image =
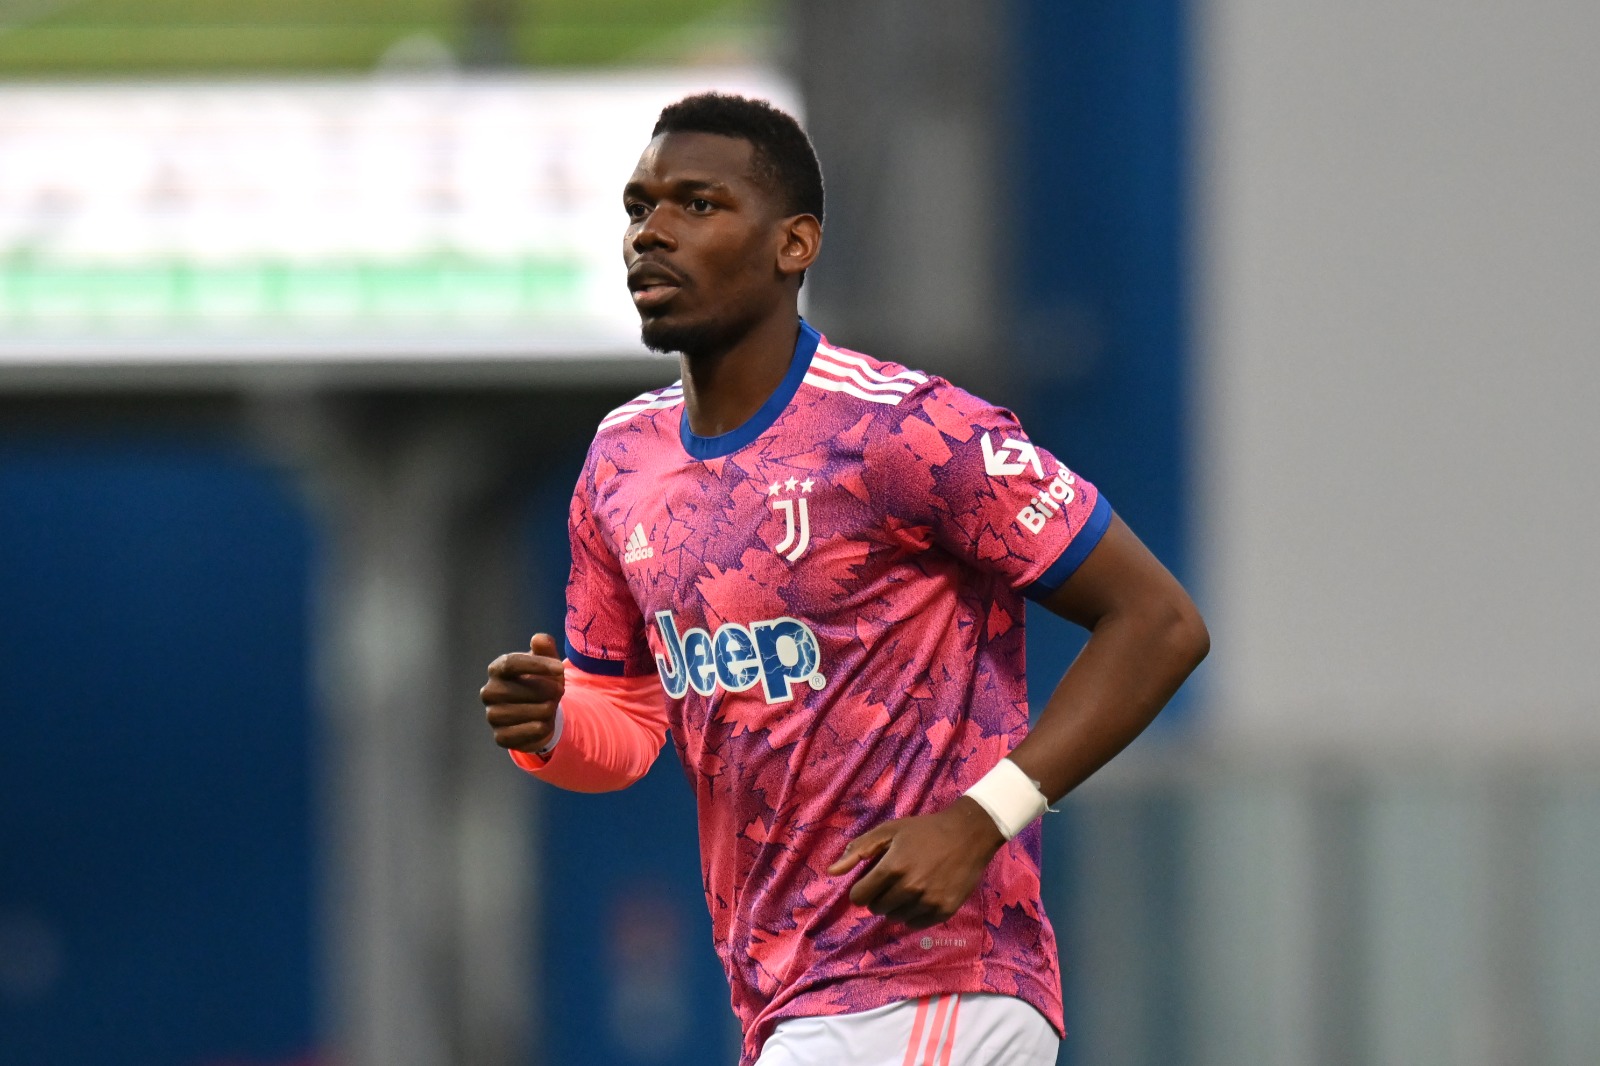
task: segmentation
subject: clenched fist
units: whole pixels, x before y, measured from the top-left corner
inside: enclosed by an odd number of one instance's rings
[[[493,732],[495,743],[505,749],[535,753],[548,744],[553,733],[556,711],[564,692],[564,666],[554,640],[549,634],[539,633],[532,636],[529,652],[503,654],[489,665],[487,682],[479,692],[486,709],[486,719]]]
[[[936,813],[899,819],[880,824],[852,840],[841,857],[828,868],[829,875],[841,876],[863,862],[870,867],[850,889],[851,902],[918,930],[947,921],[973,893],[991,859],[1006,840],[991,817],[974,801],[964,795],[949,807]]]

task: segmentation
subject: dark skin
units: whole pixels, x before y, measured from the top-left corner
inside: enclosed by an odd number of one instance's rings
[[[1054,804],[1125,748],[1150,722],[1209,651],[1209,636],[1195,606],[1179,584],[1120,519],[1114,516],[1109,530],[1080,567],[1044,606],[1091,631],[1086,645],[1053,692],[1030,733],[1010,756]],[[918,929],[946,921],[975,889],[989,861],[1005,842],[993,820],[975,801],[963,796],[942,812],[886,822],[855,838],[827,872],[840,876],[864,861],[872,866],[850,891],[852,901]]]
[[[787,215],[752,167],[752,147],[744,140],[699,132],[657,136],[646,149],[623,195],[629,223],[623,246],[646,340],[680,341],[685,402],[691,430],[705,436],[727,432],[746,422],[775,390],[787,370],[797,336],[799,279],[820,250],[821,226],[811,214]],[[1010,755],[1053,803],[1082,783],[1141,733],[1207,653],[1210,640],[1201,617],[1183,588],[1119,518],[1114,516],[1109,530],[1072,577],[1044,605],[1091,632],[1086,647],[1061,680],[1029,735]],[[852,840],[827,872],[840,878],[865,867],[849,892],[852,902],[918,930],[942,923],[969,898],[1004,839],[988,813],[964,795],[941,811],[882,823]],[[533,753],[547,744],[564,687],[562,659],[551,635],[535,634],[528,651],[496,658],[481,694],[497,745]]]
[[[623,245],[630,286],[647,344],[654,333],[694,338],[691,344],[679,347],[685,399],[691,430],[704,437],[725,433],[746,422],[777,387],[788,368],[799,331],[798,298],[802,273],[814,263],[821,246],[821,223],[811,214],[786,215],[772,192],[754,173],[752,145],[742,139],[703,133],[680,133],[660,135],[648,145],[623,192],[629,221]]]

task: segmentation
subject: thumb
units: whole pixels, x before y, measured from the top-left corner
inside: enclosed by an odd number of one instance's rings
[[[530,652],[537,656],[560,659],[561,655],[552,636],[545,633],[537,633],[530,639]]]
[[[826,871],[831,877],[845,873],[862,861],[878,857],[887,847],[893,837],[893,830],[886,824],[878,826],[855,838],[849,843],[844,852]]]

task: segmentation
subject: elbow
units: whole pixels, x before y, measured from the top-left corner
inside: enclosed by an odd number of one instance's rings
[[[1187,677],[1207,656],[1210,649],[1210,637],[1208,628],[1198,609],[1187,595],[1183,595],[1176,603],[1171,604],[1167,624],[1166,642],[1172,650],[1174,658],[1183,665],[1183,674]]]
[[[577,763],[557,781],[550,777],[545,778],[569,790],[588,793],[615,792],[629,787],[646,776],[653,765],[665,741],[665,733],[622,717],[614,725],[614,729],[591,748],[588,761]],[[558,744],[555,755],[561,754]]]
[[[599,794],[620,791],[631,786],[645,775],[623,772],[608,774],[583,776],[563,781],[545,779],[550,783],[565,790],[585,794]]]
[[[567,791],[592,794],[620,791],[632,785],[645,776],[651,767],[654,758],[638,757],[621,761],[614,765],[570,757],[570,753],[561,752],[559,748],[548,760],[521,752],[511,751],[512,759],[521,769],[550,785]]]
[[[668,727],[658,682],[653,675],[648,679],[608,678],[591,675],[569,665],[562,702],[563,730],[546,761],[536,767],[523,766],[545,782],[570,791],[590,793],[619,791],[634,784],[648,773],[665,742]]]
[[[1153,666],[1159,664],[1157,671],[1176,687],[1193,672],[1206,657],[1210,649],[1210,635],[1204,620],[1195,604],[1183,589],[1175,583],[1168,589],[1139,601],[1135,612],[1139,619],[1138,630],[1149,657],[1144,661]]]

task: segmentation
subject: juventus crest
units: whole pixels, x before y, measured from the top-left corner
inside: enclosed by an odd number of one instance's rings
[[[769,486],[767,495],[769,506],[784,516],[785,526],[783,537],[772,546],[774,551],[790,562],[796,561],[808,549],[810,542],[809,505],[808,496],[816,482],[809,475],[802,481],[792,476],[784,481],[776,481]]]

